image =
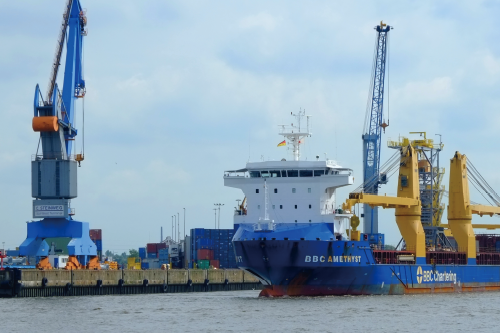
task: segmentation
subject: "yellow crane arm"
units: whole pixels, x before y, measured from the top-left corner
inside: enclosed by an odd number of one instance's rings
[[[472,212],[472,214],[476,214],[481,216],[486,215],[492,216],[495,214],[500,214],[500,207],[481,205],[477,204],[479,205],[470,205],[470,208]]]
[[[351,208],[356,204],[360,203],[364,203],[370,205],[371,207],[380,206],[384,208],[408,208],[420,205],[420,200],[412,198],[380,196],[371,194],[359,193],[351,193],[346,201],[343,205],[343,209],[347,211],[351,211]]]
[[[500,229],[500,224],[472,224],[472,228],[477,229],[486,229],[491,230]],[[441,224],[440,226],[446,229],[447,228],[449,228],[449,224]]]

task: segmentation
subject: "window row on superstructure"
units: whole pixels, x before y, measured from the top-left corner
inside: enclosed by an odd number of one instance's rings
[[[262,177],[265,178],[269,177],[273,178],[284,177],[318,177],[323,175],[328,174],[328,169],[321,169],[319,170],[271,170],[253,171],[249,171],[250,178],[258,178]],[[338,174],[338,171],[331,170],[329,174]]]
[[[310,203],[308,206],[309,210],[310,208],[311,210],[312,206]],[[279,205],[279,209],[283,209],[283,205]],[[273,204],[272,207],[272,209],[275,209],[276,205]],[[298,205],[294,205],[294,208],[297,209],[298,209]],[[261,207],[261,205],[257,205],[257,208],[260,209]]]
[[[292,188],[292,193],[296,193],[296,188]],[[260,193],[260,189],[255,189],[255,193]],[[276,188],[274,188],[274,193],[278,193],[278,189]],[[308,193],[311,193],[311,188],[308,188]],[[325,193],[327,193],[327,190],[325,190]]]

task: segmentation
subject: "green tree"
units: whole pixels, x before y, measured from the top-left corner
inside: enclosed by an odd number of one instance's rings
[[[130,249],[129,252],[128,258],[129,256],[129,258],[134,257],[138,258],[139,256],[139,252],[135,249]]]

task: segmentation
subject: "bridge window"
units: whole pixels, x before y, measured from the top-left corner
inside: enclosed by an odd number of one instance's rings
[[[292,193],[296,193],[296,188],[292,188]]]
[[[311,193],[311,188],[308,188],[308,193]]]
[[[313,177],[313,171],[311,170],[300,170],[300,177]]]
[[[260,205],[258,205],[258,209],[260,209]]]
[[[280,209],[283,209],[283,205],[280,205]]]
[[[256,189],[256,193],[259,193],[259,189]]]
[[[261,177],[270,177],[270,175],[269,171],[262,171],[261,173]]]
[[[312,207],[311,203],[310,205],[309,203],[309,209],[313,208]]]
[[[287,177],[287,173],[286,170],[282,170],[281,173],[282,177]]]
[[[287,175],[288,173],[288,177],[298,177],[298,170],[288,170]]]
[[[259,178],[260,176],[260,171],[250,171],[249,173],[251,178]]]
[[[275,205],[272,205],[272,209],[275,209]]]
[[[278,189],[276,188],[274,188],[274,193],[278,193]]]
[[[314,175],[315,177],[324,175],[325,174],[325,170],[314,170]]]
[[[272,170],[271,172],[270,170],[271,177],[281,177],[281,173],[280,170]]]
[[[297,205],[295,205],[295,209],[297,209]]]

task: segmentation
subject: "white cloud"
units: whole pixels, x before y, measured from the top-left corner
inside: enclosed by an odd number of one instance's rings
[[[260,12],[259,14],[253,15],[248,16],[240,20],[239,26],[244,29],[261,28],[267,31],[271,31],[275,29],[277,25],[279,25],[282,20],[282,18],[278,16],[276,17],[272,15],[267,12]]]
[[[453,90],[452,79],[449,77],[438,77],[428,81],[413,81],[406,83],[403,88],[395,89],[392,96],[397,103],[401,105],[410,105],[414,106],[423,105],[431,103],[443,103],[447,101],[452,97],[454,92]]]

